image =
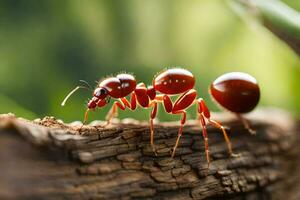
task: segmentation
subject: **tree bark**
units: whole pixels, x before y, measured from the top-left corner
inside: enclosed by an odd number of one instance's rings
[[[263,109],[252,114],[249,118],[253,126],[257,131],[257,135],[251,135],[243,128],[242,124],[226,114],[214,114],[213,118],[217,119],[230,128],[230,135],[234,152],[241,154],[237,157],[228,157],[226,144],[220,131],[212,127],[208,128],[211,162],[209,170],[205,159],[204,146],[201,131],[197,121],[189,121],[186,126],[174,159],[170,158],[170,151],[174,144],[177,136],[178,122],[158,123],[155,127],[155,140],[158,156],[153,155],[149,142],[149,129],[147,123],[127,119],[105,128],[86,126],[78,133],[79,123],[65,124],[61,121],[48,116],[40,120],[29,121],[9,114],[0,115],[0,199],[132,199],[287,199],[300,199],[299,140],[299,122],[285,112],[274,109]]]

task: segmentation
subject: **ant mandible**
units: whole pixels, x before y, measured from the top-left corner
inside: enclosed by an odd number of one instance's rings
[[[220,123],[211,119],[209,110],[202,98],[197,98],[197,92],[194,88],[195,84],[195,78],[192,73],[187,70],[180,68],[173,68],[164,70],[155,76],[151,86],[146,87],[146,86],[143,82],[138,84],[133,76],[129,74],[120,74],[115,77],[107,78],[100,82],[93,93],[93,98],[88,103],[84,118],[84,124],[86,123],[89,111],[93,110],[97,107],[104,107],[108,103],[110,98],[116,99],[106,117],[107,122],[106,125],[110,124],[111,120],[118,112],[118,108],[124,110],[127,108],[133,111],[137,108],[137,104],[144,108],[152,108],[150,115],[150,143],[153,151],[155,154],[154,137],[154,130],[153,121],[157,115],[158,103],[162,103],[167,113],[175,115],[181,115],[180,125],[176,142],[172,152],[172,157],[174,157],[176,149],[183,131],[183,128],[186,122],[186,110],[192,105],[196,103],[199,122],[202,128],[202,134],[204,139],[206,159],[209,167],[210,161],[209,153],[208,136],[206,128],[207,122],[213,125],[222,131],[225,140],[227,144],[228,150],[230,155],[234,155],[232,151],[232,145],[225,129]],[[211,86],[211,94],[218,102],[222,101],[216,93],[213,86]],[[67,99],[78,89],[84,86],[78,86],[67,95],[62,104],[63,106]],[[173,103],[170,96],[179,95],[176,101]],[[125,97],[131,94],[130,101]]]

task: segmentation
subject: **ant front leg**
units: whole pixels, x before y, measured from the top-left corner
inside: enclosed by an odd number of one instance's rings
[[[88,119],[88,115],[90,110],[95,110],[93,109],[88,108],[85,112],[84,117],[83,123],[82,124],[78,130],[77,128],[77,130],[80,134],[83,128],[85,124],[86,125]],[[94,128],[98,130],[95,126]]]
[[[76,130],[80,133],[81,133],[83,126],[86,125],[88,118],[88,114],[90,110],[89,108],[85,111],[84,118],[84,119],[82,124],[79,129]]]
[[[105,119],[106,119],[106,124],[101,127],[104,127],[110,124],[113,117],[117,116],[118,112],[118,108],[122,109],[120,110],[125,110],[126,106],[124,105],[122,101],[119,100],[115,101],[113,105],[107,115]]]
[[[88,119],[88,114],[90,110],[89,108],[85,111],[83,123],[81,128],[80,129],[85,125]]]
[[[132,110],[135,110],[136,108],[136,94],[133,92],[131,95],[130,103],[125,97],[118,99],[118,101],[114,102],[113,106],[112,107],[108,113],[106,117],[106,124],[102,126],[104,127],[110,124],[113,117],[114,117],[118,115],[118,108],[122,109],[120,110],[125,110],[126,108],[127,107]]]
[[[136,109],[136,105],[137,99],[135,92],[132,92],[130,102],[126,99],[126,97],[121,98],[121,100],[125,106],[129,108],[129,109],[133,111],[134,110]]]

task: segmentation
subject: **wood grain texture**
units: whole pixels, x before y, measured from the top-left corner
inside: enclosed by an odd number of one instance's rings
[[[186,127],[175,158],[170,158],[170,151],[174,144],[177,134],[178,122],[158,123],[155,127],[155,141],[158,152],[157,156],[153,155],[149,142],[149,131],[147,123],[130,120],[124,120],[104,129],[86,126],[78,133],[79,123],[65,124],[60,121],[50,117],[39,120],[31,121],[16,118],[12,115],[0,115],[0,199],[284,199],[300,199],[299,141],[299,129],[298,122],[285,112],[273,109],[265,109],[253,113],[250,117],[251,121],[257,132],[256,136],[250,135],[243,127],[240,122],[234,121],[229,115],[213,115],[220,121],[231,128],[230,135],[235,153],[239,153],[240,157],[232,158],[228,157],[225,141],[220,131],[212,127],[208,128],[209,140],[212,163],[208,171],[204,153],[204,146],[199,125],[194,121],[189,121]]]

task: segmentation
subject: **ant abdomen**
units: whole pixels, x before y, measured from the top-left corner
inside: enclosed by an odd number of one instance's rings
[[[215,101],[223,107],[228,110],[235,113],[246,113],[251,111],[255,108],[259,101],[260,95],[260,90],[257,82],[255,78],[248,74],[240,72],[230,72],[220,76],[211,84],[210,88],[210,92]]]
[[[240,72],[230,72],[220,76],[211,84],[210,89],[210,93],[214,100],[220,105],[227,110],[235,113],[237,117],[241,120],[245,127],[251,134],[255,134],[257,132],[251,128],[250,124],[241,114],[247,113],[253,110],[257,105],[259,101],[260,97],[260,90],[257,82],[255,78],[248,74]]]

